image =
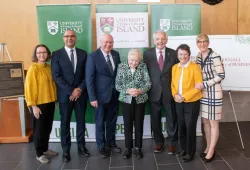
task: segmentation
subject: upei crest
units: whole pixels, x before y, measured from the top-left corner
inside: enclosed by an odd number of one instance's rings
[[[58,31],[58,21],[47,21],[47,27],[48,31],[50,34],[55,35]]]
[[[108,34],[112,32],[114,27],[114,18],[112,17],[101,17],[100,20],[100,25],[102,32]]]
[[[170,19],[160,19],[160,29],[165,31],[166,32],[169,30],[170,26]]]

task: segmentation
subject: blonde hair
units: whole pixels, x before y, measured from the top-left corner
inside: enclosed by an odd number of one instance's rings
[[[200,41],[202,39],[204,39],[208,41],[209,43],[209,39],[208,35],[207,35],[203,33],[199,34],[196,38],[196,40],[197,44],[199,40]]]
[[[128,59],[133,56],[136,56],[139,60],[140,62],[142,59],[142,54],[140,50],[138,49],[131,49],[128,53]]]

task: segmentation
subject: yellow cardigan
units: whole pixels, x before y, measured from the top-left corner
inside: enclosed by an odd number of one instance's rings
[[[46,64],[45,65],[37,63],[33,63],[28,70],[25,82],[25,97],[27,104],[27,106],[33,106],[57,101],[56,100],[56,87],[52,77],[50,65]]]
[[[200,83],[202,83],[202,76],[200,67],[196,64],[192,62],[190,62],[188,66],[186,68],[185,67],[183,72],[182,89],[182,95],[184,98],[184,102],[193,102],[198,100],[202,98],[202,95],[201,90],[197,90],[195,87],[195,84]],[[180,65],[179,64],[175,64],[172,68],[172,80],[171,84],[172,94],[173,96],[177,94],[178,94],[178,89],[180,77],[182,72],[182,68],[178,66]]]

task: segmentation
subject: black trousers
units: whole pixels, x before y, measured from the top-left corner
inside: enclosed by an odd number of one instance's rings
[[[132,99],[132,104],[122,103],[122,110],[124,122],[125,138],[125,147],[130,150],[133,148],[133,124],[135,128],[135,147],[137,148],[141,148],[142,146],[143,127],[144,123],[145,107],[145,103],[137,104],[136,103],[134,96]]]
[[[176,103],[176,110],[177,114],[178,124],[180,139],[181,150],[186,151],[186,153],[190,155],[194,155],[196,150],[196,130],[197,120],[199,115],[200,105],[200,100],[198,100],[198,101],[186,103]]]
[[[151,122],[154,138],[156,145],[163,145],[164,143],[164,137],[162,131],[162,120],[161,122],[162,116],[162,110],[163,108],[166,112],[166,128],[168,136],[167,137],[167,141],[168,145],[173,146],[174,146],[177,144],[178,140],[178,132],[176,114],[175,107],[175,103],[173,102],[168,103],[164,103],[161,98],[161,100],[160,100],[156,102],[150,102],[151,114]]]
[[[30,109],[33,116],[33,139],[37,157],[40,157],[42,154],[48,150],[48,146],[50,135],[52,128],[54,117],[55,106],[55,102],[51,102],[51,103],[42,104],[36,106],[39,107],[42,113],[39,118],[40,119],[36,119],[34,116],[32,108]]]

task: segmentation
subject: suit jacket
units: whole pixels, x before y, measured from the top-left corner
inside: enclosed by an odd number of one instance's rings
[[[72,93],[75,88],[79,87],[83,92],[83,93],[86,92],[85,75],[85,69],[87,58],[87,52],[78,48],[76,48],[77,60],[76,69],[75,73],[72,65],[68,55],[64,47],[52,53],[52,59],[51,63],[52,71],[52,75],[57,87],[57,96],[58,102],[67,102],[69,101],[69,97]],[[82,94],[80,98],[83,96]]]
[[[100,48],[95,51],[90,54],[89,54],[86,67],[86,83],[90,102],[97,100],[99,104],[109,103],[108,102],[112,99],[110,98],[114,97],[118,99],[119,93],[116,91],[115,86],[115,79],[117,72],[118,65],[120,62],[120,57],[119,52],[115,51],[116,50],[111,50],[111,54],[114,62],[115,68],[114,73],[112,76],[111,74],[107,63]]]
[[[144,103],[147,101],[148,97],[147,92],[150,88],[151,86],[151,84],[147,69],[146,64],[142,62],[141,61],[133,74],[132,73],[128,64],[128,62],[126,62],[119,64],[119,65],[116,78],[116,89],[120,92],[119,99],[122,102],[131,104],[132,100],[132,96],[126,93],[129,88],[133,88],[140,89],[142,92],[142,94],[141,94],[136,97],[135,98],[137,104]]]
[[[144,52],[143,59],[146,64],[148,69],[149,75],[152,85],[150,90],[148,94],[149,94],[149,101],[156,102],[154,101],[158,101],[161,99],[165,102],[169,103],[174,100],[171,94],[171,83],[172,69],[173,65],[174,65],[179,62],[177,58],[177,55],[175,50],[166,47],[165,50],[165,58],[164,63],[163,70],[161,71],[158,64],[156,53],[156,48],[151,48]]]

